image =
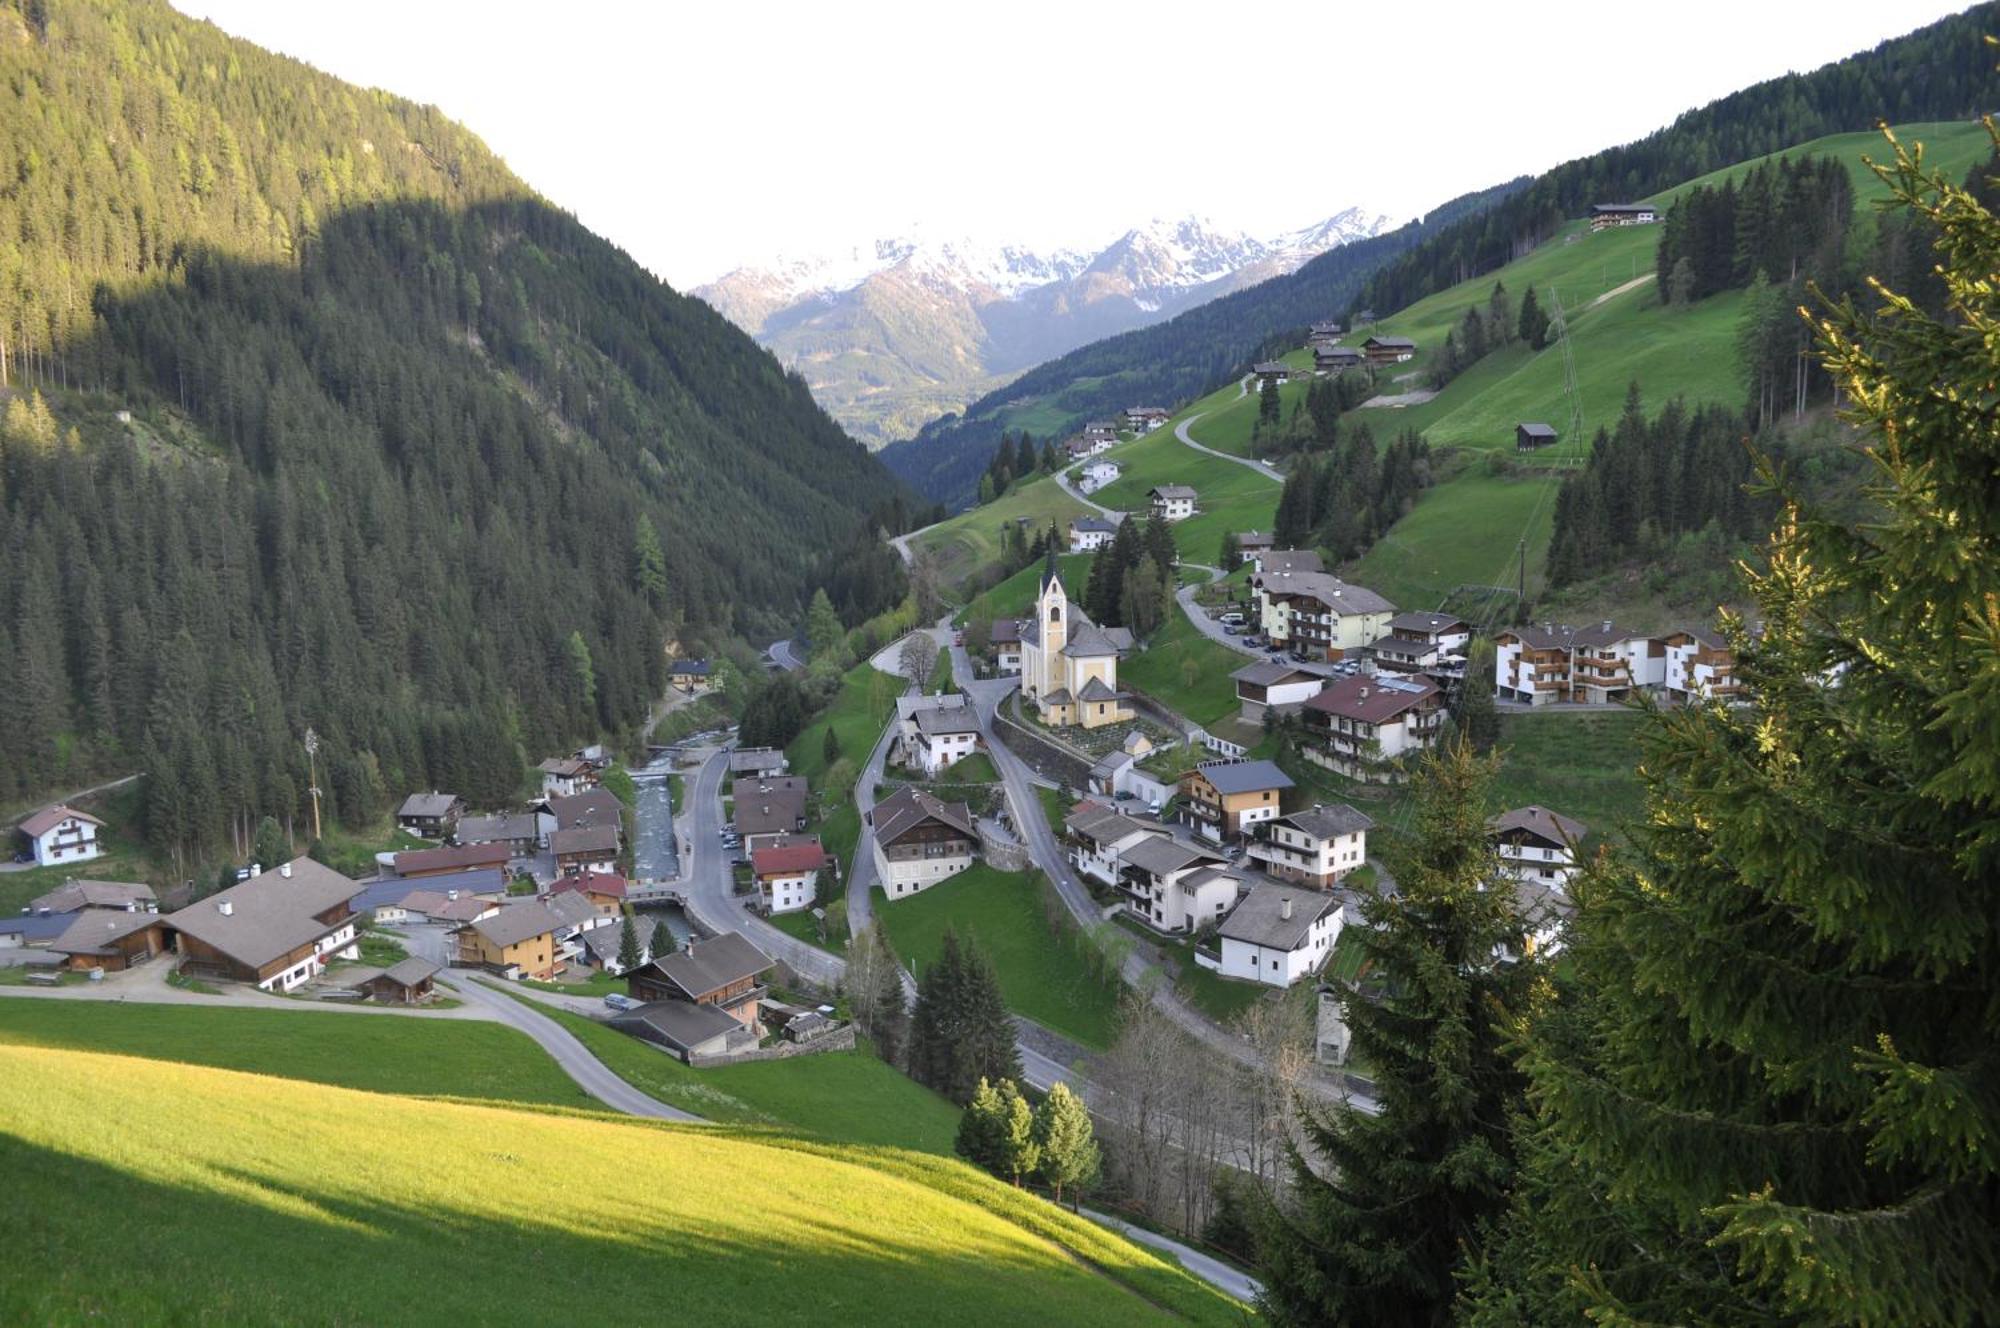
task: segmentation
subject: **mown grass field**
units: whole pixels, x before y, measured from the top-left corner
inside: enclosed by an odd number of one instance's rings
[[[1046,528],[1052,519],[1065,532],[1070,519],[1092,514],[1086,506],[1068,495],[1050,476],[1039,476],[1015,487],[993,502],[954,517],[911,541],[912,548],[934,552],[946,585],[961,585],[973,572],[997,560],[1003,528],[1025,517],[1031,540],[1034,531]]]
[[[1120,680],[1139,688],[1197,724],[1207,726],[1238,712],[1238,701],[1231,673],[1253,661],[1200,633],[1176,603],[1169,621],[1153,636],[1146,649],[1120,663]]]
[[[1527,577],[1530,597],[1542,586],[1558,481],[1545,474],[1496,475],[1477,465],[1454,479],[1423,492],[1413,509],[1347,570],[1347,579],[1383,594],[1402,609],[1429,611],[1460,585],[1515,585],[1518,545],[1525,531],[1528,542]]]
[[[814,790],[834,796],[821,786],[829,766],[825,756],[825,738],[829,727],[836,733],[840,760],[863,763],[894,711],[895,698],[904,690],[906,680],[877,670],[865,659],[844,674],[841,685],[830,704],[786,749],[790,772],[807,778]]]
[[[1033,606],[1038,591],[1044,563],[1037,559],[971,600],[954,618],[960,624],[1027,615]],[[1085,588],[1094,553],[1063,554],[1058,556],[1058,572],[1067,595],[1074,601],[1081,596]]]
[[[1084,964],[1080,948],[1091,943],[1080,935],[1070,939],[1053,936],[1044,918],[1043,889],[1032,872],[1004,873],[983,864],[916,895],[892,902],[878,896],[877,911],[900,957],[913,968],[920,983],[929,965],[942,953],[942,936],[947,926],[973,941],[992,959],[1008,1007],[1088,1046],[1108,1047],[1115,1033],[1118,989],[1095,980]]]
[[[12,1249],[45,1251],[0,1282],[0,1322],[421,1323],[448,1316],[472,1322],[517,1322],[526,1307],[642,1307],[711,1324],[928,1321],[941,1305],[977,1306],[982,1323],[1239,1322],[1233,1304],[1136,1246],[955,1162],[896,1150],[828,1149],[713,1130],[474,1104],[416,1101],[206,1068],[39,1048],[0,1046],[0,1164],[11,1178],[0,1229]]]
[[[1639,820],[1644,810],[1644,791],[1636,772],[1640,757],[1639,736],[1646,717],[1637,711],[1609,708],[1602,713],[1503,714],[1500,747],[1504,758],[1489,799],[1494,811],[1530,804],[1540,804],[1586,823],[1594,838],[1615,834],[1619,826]]]
[[[256,1073],[382,1093],[447,1096],[575,1107],[593,1103],[530,1038],[515,1030],[485,1021],[369,1014],[69,1000],[0,999],[0,1043],[123,1054]]]
[[[1223,534],[1251,529],[1270,529],[1282,485],[1247,466],[1199,452],[1178,441],[1171,425],[1129,445],[1122,477],[1093,496],[1106,506],[1139,513],[1142,520],[1147,509],[1149,489],[1162,484],[1185,484],[1197,489],[1197,514],[1173,527],[1177,547],[1185,560],[1213,565],[1217,560]],[[1205,443],[1205,417],[1190,428],[1192,436]],[[1200,412],[1200,403],[1188,414]]]

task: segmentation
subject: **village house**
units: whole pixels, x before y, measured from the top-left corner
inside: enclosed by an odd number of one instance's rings
[[[1222,976],[1286,989],[1299,980],[1317,973],[1330,955],[1343,927],[1345,902],[1337,895],[1266,882],[1254,884],[1217,927],[1218,959],[1212,966]],[[1199,950],[1196,961],[1210,967]]]
[[[1324,686],[1326,678],[1281,661],[1252,663],[1230,674],[1235,683],[1241,718],[1246,724],[1261,725],[1268,709],[1282,714],[1293,713]]]
[[[976,711],[964,693],[954,692],[930,696],[907,696],[897,698],[899,721],[894,760],[898,764],[921,771],[928,778],[936,778],[942,771],[973,753],[981,735]]]
[[[504,844],[488,843],[405,851],[394,854],[391,860],[395,874],[400,877],[412,879],[451,875],[469,870],[490,869],[504,869],[512,859],[511,850]]]
[[[1367,355],[1357,348],[1334,346],[1314,347],[1314,374],[1324,377],[1335,377],[1349,369],[1358,367],[1367,362]]]
[[[994,655],[996,672],[1002,676],[1019,674],[1022,670],[1021,647],[1021,632],[1019,620],[1011,618],[1000,618],[993,621],[988,632]]]
[[[1375,659],[1380,669],[1411,673],[1423,673],[1435,678],[1458,678],[1463,676],[1471,635],[1470,625],[1456,616],[1442,613],[1409,612],[1399,614],[1387,620],[1388,633],[1374,643]]]
[[[1436,684],[1421,675],[1379,675],[1366,671],[1332,681],[1300,710],[1308,735],[1306,758],[1353,778],[1398,778],[1385,764],[1429,747],[1443,726],[1442,693]]]
[[[782,774],[788,769],[788,761],[783,751],[769,748],[738,748],[731,751],[728,758],[729,773],[733,776],[746,776]]]
[[[601,824],[554,832],[550,837],[550,846],[558,875],[567,875],[582,871],[608,873],[616,870],[621,838],[618,826]]]
[[[1214,852],[1189,845],[1162,833],[1153,834],[1123,850],[1119,872],[1119,885],[1127,911],[1157,931],[1184,934],[1219,921],[1238,898],[1239,876],[1226,868],[1225,860]]]
[[[1558,441],[1557,431],[1550,425],[1543,422],[1522,422],[1517,424],[1516,433],[1516,444],[1517,452],[1529,452],[1552,445]]]
[[[309,858],[299,857],[163,917],[164,926],[176,943],[181,971],[251,984],[286,993],[321,974],[330,958],[357,958],[357,916],[350,905],[356,882]]]
[[[1366,862],[1368,831],[1374,827],[1373,819],[1347,804],[1320,805],[1266,822],[1249,848],[1249,855],[1269,876],[1326,890]]]
[[[350,898],[350,907],[355,912],[366,916],[364,923],[370,918],[375,922],[386,924],[401,924],[412,920],[406,902],[411,895],[419,893],[422,888],[418,882],[396,878],[385,878],[371,882]]]
[[[539,895],[534,902],[547,911],[558,922],[554,932],[558,968],[588,963],[587,938],[594,933],[616,933],[618,917],[600,912],[589,899],[574,891]],[[520,907],[525,901],[516,900],[504,905],[505,909]]]
[[[1093,442],[1100,442],[1108,446],[1118,441],[1118,428],[1113,422],[1104,420],[1092,420],[1084,426],[1082,437]]]
[[[1246,530],[1236,535],[1238,553],[1245,559],[1253,559],[1272,552],[1275,547],[1275,538],[1271,533],[1254,530]]]
[[[1323,557],[1317,550],[1280,549],[1249,554],[1253,569],[1251,584],[1253,593],[1258,590],[1263,579],[1269,577],[1280,577],[1287,573],[1320,573],[1325,571]]]
[[[426,793],[413,793],[404,800],[396,814],[396,822],[399,828],[410,834],[429,839],[447,839],[452,835],[465,810],[464,800],[454,793],[433,791]]]
[[[1109,449],[1116,442],[1115,438],[1092,437],[1080,435],[1064,443],[1063,448],[1070,460],[1074,461],[1089,458]]]
[[[1560,701],[1602,704],[1625,700],[1638,692],[1662,687],[1666,676],[1666,646],[1661,640],[1617,627],[1610,619],[1584,629],[1547,623],[1503,629],[1495,635],[1495,688],[1498,698],[1534,706]]]
[[[89,814],[60,804],[32,813],[19,824],[19,831],[26,838],[33,861],[39,866],[71,865],[93,860],[102,853],[97,834],[105,822]]]
[[[682,1003],[718,1013],[735,1022],[742,1036],[730,1034],[732,1045],[753,1044],[763,1034],[759,1018],[759,1002],[768,992],[758,979],[775,965],[772,960],[739,933],[728,932],[706,940],[690,940],[686,948],[659,958],[626,974],[630,998],[647,1003]]]
[[[1117,524],[1109,519],[1098,517],[1087,517],[1071,520],[1068,529],[1068,544],[1071,552],[1092,552],[1108,544],[1116,533]]]
[[[1041,722],[1055,728],[1079,724],[1088,729],[1133,719],[1129,693],[1120,689],[1117,678],[1120,648],[1117,640],[1091,622],[1081,609],[1069,603],[1059,577],[1051,570],[1043,572],[1035,616],[1021,628],[1022,695],[1036,705]]]
[[[668,675],[669,684],[684,693],[694,693],[707,689],[711,684],[713,677],[713,668],[711,662],[705,659],[677,659],[669,666]]]
[[[1251,371],[1257,380],[1260,388],[1264,383],[1282,384],[1290,380],[1295,372],[1290,367],[1281,361],[1271,360],[1254,363]]]
[[[622,923],[585,930],[578,935],[575,962],[592,971],[614,977],[621,977],[652,961],[655,956],[671,952],[673,945],[672,934],[664,921],[638,916],[633,919],[634,938],[638,949],[638,960],[629,966],[620,958],[624,930]]]
[[[1665,663],[1663,689],[1669,698],[1682,702],[1712,699],[1730,700],[1741,696],[1742,688],[1735,674],[1735,655],[1727,642],[1715,633],[1680,629],[1664,638]]]
[[[454,966],[479,968],[510,980],[525,978],[541,981],[553,980],[565,967],[558,951],[556,932],[566,924],[538,900],[503,907],[455,929],[451,934],[455,942]]]
[[[399,961],[388,968],[357,978],[350,976],[347,983],[371,999],[389,1004],[416,1005],[431,999],[435,993],[435,976],[444,967],[435,961],[413,956]]]
[[[1498,857],[1502,874],[1517,882],[1531,882],[1565,891],[1578,868],[1577,849],[1589,831],[1584,824],[1540,806],[1532,805],[1513,809],[1492,818],[1487,823],[1488,837]]]
[[[1615,227],[1651,224],[1657,220],[1658,214],[1656,206],[1649,204],[1611,203],[1602,203],[1591,206],[1590,223],[1593,232]]]
[[[572,757],[545,758],[538,766],[541,783],[541,796],[545,799],[570,797],[597,786],[599,782],[598,770],[592,762]]]
[[[905,786],[876,804],[864,817],[872,833],[872,854],[878,878],[889,900],[909,897],[972,866],[978,838],[971,812],[964,802],[947,803],[922,790]]]
[[[1183,776],[1179,786],[1181,795],[1180,816],[1184,823],[1212,841],[1233,841],[1251,832],[1257,823],[1278,817],[1284,792],[1296,786],[1270,759],[1237,759],[1205,761]]]
[[[541,822],[535,813],[524,812],[504,815],[462,817],[458,823],[456,838],[461,845],[472,846],[496,845],[505,848],[514,860],[532,857],[543,846]]]
[[[1333,661],[1373,644],[1385,633],[1397,607],[1373,590],[1350,584],[1326,573],[1288,572],[1262,578],[1264,610],[1261,626],[1273,646],[1287,646],[1297,658],[1318,661]]]
[[[1316,349],[1322,346],[1331,346],[1337,343],[1344,334],[1345,330],[1339,320],[1318,320],[1310,325],[1306,345]]]
[[[499,899],[480,895],[464,894],[455,889],[418,889],[410,892],[401,899],[400,906],[406,918],[413,922],[458,926],[498,912],[500,907]]]
[[[64,957],[65,966],[74,971],[98,969],[117,973],[167,951],[164,921],[156,912],[92,907],[62,915],[69,919],[69,926],[46,943],[49,950]]]
[[[1150,489],[1148,496],[1151,512],[1172,523],[1189,518],[1195,514],[1198,495],[1194,488],[1182,485],[1161,485]]]
[[[1089,877],[1109,886],[1119,885],[1123,851],[1156,832],[1158,828],[1123,815],[1105,803],[1085,800],[1077,803],[1065,818],[1064,826],[1069,842],[1069,858],[1079,875]]]
[[[621,912],[629,895],[629,883],[623,875],[615,872],[582,872],[562,876],[550,885],[543,897],[550,898],[564,894],[573,894],[584,900],[600,915],[615,916]]]
[[[1093,765],[1087,777],[1088,790],[1093,794],[1108,797],[1127,797],[1145,805],[1151,814],[1157,814],[1175,794],[1178,785],[1173,781],[1157,778],[1141,767],[1133,753],[1120,750],[1108,753]]]
[[[771,914],[794,912],[810,907],[815,899],[820,872],[830,867],[830,856],[817,835],[802,836],[778,836],[750,853],[751,866],[764,908]]]
[[[1406,362],[1413,358],[1417,348],[1414,342],[1408,338],[1388,336],[1371,336],[1364,341],[1362,347],[1367,362],[1372,365]]]
[[[1122,473],[1118,464],[1107,460],[1093,460],[1082,466],[1078,472],[1077,487],[1081,493],[1088,495],[1097,491],[1116,481]]]
[[[538,813],[544,817],[543,827],[548,832],[608,825],[622,829],[623,804],[607,789],[596,787],[565,797],[546,798],[536,805]]]
[[[776,776],[767,778],[736,780],[732,785],[733,823],[747,848],[754,848],[774,836],[794,834],[804,829],[807,817],[808,787],[804,777]]]
[[[1139,434],[1148,433],[1163,426],[1169,418],[1169,413],[1166,409],[1154,406],[1136,406],[1127,408],[1125,412],[1125,421],[1128,429]]]
[[[29,901],[25,911],[34,914],[71,913],[87,908],[151,913],[158,909],[154,890],[146,884],[70,878],[60,886]]]

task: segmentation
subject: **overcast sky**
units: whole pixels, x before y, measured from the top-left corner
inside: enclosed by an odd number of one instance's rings
[[[1198,213],[1261,235],[1302,227],[1354,204],[1404,220],[1455,195],[1644,135],[1688,109],[1785,70],[1808,70],[1963,7],[1922,0],[1685,0],[1666,8],[1590,2],[1213,5],[1066,3],[609,3],[604,0],[343,0],[339,4],[233,0],[175,0],[185,11],[347,79],[436,105],[481,135],[528,183],[681,288],[739,266],[907,233],[1039,246],[1097,247],[1146,219]]]

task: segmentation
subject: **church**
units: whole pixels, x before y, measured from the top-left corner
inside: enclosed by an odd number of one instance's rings
[[[1117,673],[1120,651],[1130,645],[1130,634],[1122,629],[1101,629],[1069,601],[1053,565],[1043,573],[1034,616],[1022,623],[1020,634],[1022,685],[1024,695],[1037,706],[1040,719],[1051,727],[1081,726],[1094,728],[1135,718],[1129,694],[1118,687]]]

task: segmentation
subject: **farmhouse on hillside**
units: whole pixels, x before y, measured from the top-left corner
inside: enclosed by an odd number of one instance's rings
[[[410,834],[429,839],[445,839],[452,835],[465,810],[464,800],[454,793],[432,791],[427,793],[413,793],[404,800],[396,813],[396,821],[399,828]]]
[[[1095,492],[1116,481],[1122,472],[1117,463],[1101,459],[1089,462],[1079,470],[1077,485],[1079,491],[1087,495]]]
[[[947,803],[922,790],[905,786],[876,804],[864,817],[872,833],[873,862],[885,893],[891,901],[909,897],[972,866],[978,838],[972,815],[965,802]]]
[[[898,697],[898,733],[894,760],[904,766],[920,770],[928,778],[935,778],[941,771],[972,754],[981,735],[977,713],[964,692]]]
[[[357,883],[308,857],[299,857],[161,918],[179,953],[181,970],[287,992],[320,974],[331,958],[357,958],[356,914],[350,904]]]
[[[1252,368],[1252,374],[1257,378],[1260,387],[1264,384],[1282,384],[1290,380],[1294,371],[1282,361],[1273,360],[1257,362]]]
[[[1175,522],[1189,518],[1195,514],[1198,493],[1194,488],[1182,485],[1160,485],[1150,490],[1148,494],[1151,512],[1170,522]]]
[[[1136,433],[1147,433],[1164,425],[1169,417],[1169,412],[1163,408],[1152,406],[1136,406],[1127,408],[1125,412],[1125,420],[1127,428]]]
[[[819,873],[830,865],[831,858],[817,835],[779,836],[751,852],[751,865],[762,903],[767,912],[775,914],[798,911],[811,906],[816,896]]]
[[[1275,819],[1280,813],[1283,794],[1295,785],[1270,759],[1229,759],[1203,762],[1182,777],[1180,817],[1184,823],[1212,841],[1232,841],[1245,836],[1258,822]]]
[[[1530,881],[1566,891],[1570,880],[1578,869],[1577,849],[1588,832],[1586,825],[1541,806],[1532,805],[1513,809],[1491,818],[1487,824],[1489,842],[1494,846],[1503,874],[1516,881]]]
[[[1337,376],[1349,369],[1359,367],[1368,361],[1364,352],[1356,348],[1335,346],[1325,346],[1314,348],[1314,371],[1316,375],[1330,377]]]
[[[95,859],[103,852],[97,838],[104,821],[87,813],[59,804],[31,814],[20,823],[19,830],[26,839],[34,862],[39,866],[70,865]]]
[[[1371,336],[1364,341],[1362,346],[1367,362],[1371,364],[1384,364],[1405,362],[1413,358],[1416,351],[1416,344],[1408,338],[1388,336]]]
[[[1652,224],[1657,220],[1658,214],[1654,204],[1601,203],[1591,206],[1590,221],[1593,232],[1613,227]]]
[[[1110,542],[1117,530],[1117,524],[1110,520],[1100,517],[1086,517],[1073,520],[1069,523],[1068,536],[1070,552],[1089,552],[1097,550]]]
[[[670,685],[686,693],[698,692],[707,688],[713,680],[713,665],[706,659],[678,659],[669,666],[668,675]]]

